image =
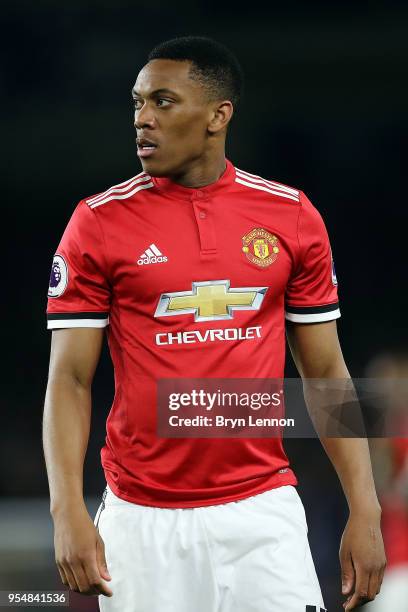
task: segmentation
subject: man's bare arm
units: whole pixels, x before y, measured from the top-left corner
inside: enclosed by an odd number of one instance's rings
[[[338,475],[350,509],[350,517],[343,536],[340,551],[340,558],[342,569],[343,594],[349,596],[344,605],[346,610],[352,610],[366,601],[372,600],[379,591],[385,567],[385,556],[380,527],[380,519],[381,511],[375,489],[367,440],[363,438],[336,438],[320,437],[322,444]],[[345,363],[338,338],[336,322],[331,321],[326,323],[308,324],[289,323],[287,327],[287,337],[294,361],[303,379],[316,378],[349,379],[350,375]]]
[[[57,512],[66,506],[83,504],[83,465],[89,437],[91,414],[91,384],[100,354],[103,335],[103,330],[93,328],[58,329],[52,332],[51,353],[43,423],[43,443],[50,490],[51,514]]]
[[[91,384],[100,355],[104,329],[88,328],[58,329],[52,332],[50,365],[43,420],[43,442],[50,492],[50,510],[54,521],[56,562],[63,582],[73,590],[89,595],[103,593],[110,596],[111,591],[100,578],[110,579],[106,566],[103,543],[85,506],[83,494],[83,467],[89,436],[91,417]]]

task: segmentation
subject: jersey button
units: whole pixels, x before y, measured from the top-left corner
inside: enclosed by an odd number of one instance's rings
[[[199,217],[202,219],[205,219],[206,217],[206,213],[202,211],[199,213]]]
[[[204,197],[204,193],[201,191],[196,191],[195,196],[199,199],[205,198]]]

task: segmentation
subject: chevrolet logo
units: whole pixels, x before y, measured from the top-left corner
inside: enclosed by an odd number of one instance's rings
[[[211,281],[192,282],[192,291],[165,293],[161,294],[155,313],[155,317],[180,315],[185,314],[194,314],[194,321],[206,321],[224,319],[233,319],[233,310],[259,310],[268,287],[246,287],[230,288],[230,280],[217,280]]]

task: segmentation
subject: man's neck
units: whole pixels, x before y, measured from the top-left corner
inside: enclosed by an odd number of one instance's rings
[[[217,157],[211,156],[211,159],[205,160],[201,159],[191,165],[186,171],[173,176],[168,176],[172,181],[182,186],[192,188],[198,188],[206,186],[215,182],[219,179],[226,170],[225,151],[222,151]]]

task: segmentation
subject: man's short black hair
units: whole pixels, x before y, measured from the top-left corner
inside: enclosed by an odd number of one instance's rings
[[[210,38],[202,36],[185,36],[172,39],[161,43],[154,48],[148,56],[148,61],[156,59],[168,59],[178,61],[191,61],[192,65],[190,73],[191,78],[198,80],[206,89],[210,100],[230,100],[236,109],[238,106],[242,95],[243,85],[243,73],[240,65],[234,54],[222,44]]]

